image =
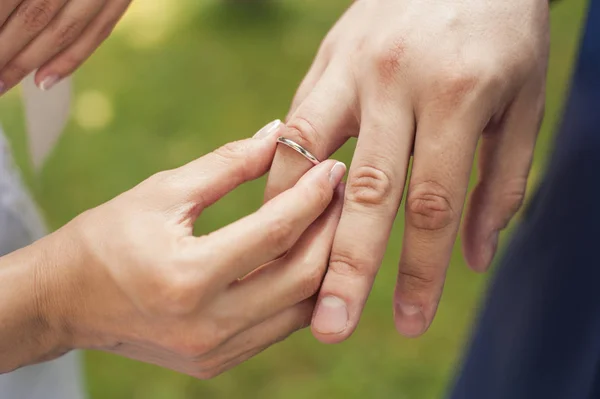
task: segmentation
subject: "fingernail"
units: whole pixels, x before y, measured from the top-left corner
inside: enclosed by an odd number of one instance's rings
[[[348,311],[344,301],[334,296],[327,296],[322,299],[318,305],[316,314],[312,324],[315,331],[316,331],[322,334],[335,334],[343,332],[347,328],[348,320]]]
[[[413,336],[417,336],[423,333],[426,328],[426,321],[422,311],[421,307],[415,305],[402,302],[396,302],[397,329],[403,334],[410,337]]]
[[[281,125],[283,123],[279,120],[274,120],[276,121],[271,122],[257,132],[253,137],[254,138],[259,139],[263,139],[269,137],[272,133],[276,132]]]
[[[50,75],[43,79],[41,83],[39,85],[39,89],[43,91],[47,91],[49,90],[58,83],[59,79],[60,79],[58,75]]]
[[[337,162],[332,168],[330,172],[329,173],[329,179],[330,183],[333,188],[336,188],[341,181],[346,172],[346,166],[345,164],[341,162]]]

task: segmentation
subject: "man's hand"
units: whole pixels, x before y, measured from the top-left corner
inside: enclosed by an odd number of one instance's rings
[[[394,303],[396,327],[404,335],[417,336],[425,332],[434,318],[461,218],[476,148],[480,144],[479,182],[471,197],[464,225],[463,250],[470,267],[481,272],[488,267],[496,250],[498,235],[522,204],[536,138],[543,115],[549,36],[547,0],[465,0],[362,0],[355,2],[328,35],[295,98],[283,134],[324,160],[353,135],[359,138],[349,175],[342,218],[336,233],[328,271],[321,290],[312,325],[314,335],[323,342],[341,342],[354,331],[380,265],[403,194],[410,157],[414,157],[406,198],[406,226]],[[283,146],[277,153],[266,193],[267,200],[293,184],[311,164]]]
[[[162,366],[200,378],[210,378],[244,361],[310,323],[316,293],[324,275],[336,227],[341,215],[341,191],[334,195],[345,171],[344,164],[327,160],[312,169],[292,188],[266,204],[257,212],[206,236],[197,237],[192,234],[194,222],[201,212],[243,182],[257,178],[267,171],[275,154],[277,125],[270,125],[267,136],[233,143],[178,169],[159,173],[111,201],[83,214],[62,229],[32,246],[0,259],[0,281],[5,288],[0,294],[0,373],[28,364],[57,356],[72,348],[96,348]]]
[[[131,0],[1,0],[0,5],[0,94],[9,90],[35,69],[39,69],[35,77],[36,84],[43,90],[48,90],[59,81],[74,72],[96,49],[109,35],[130,4]]]

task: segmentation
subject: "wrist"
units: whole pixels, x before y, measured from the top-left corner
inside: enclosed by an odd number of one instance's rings
[[[54,248],[57,238],[51,235],[27,247],[0,258],[0,283],[3,287],[0,294],[0,373],[10,371],[23,366],[56,358],[72,349],[67,319],[69,312],[69,301],[63,293],[68,292],[69,277],[60,275],[61,269],[66,266],[63,259],[66,254],[63,248]]]
[[[74,343],[76,339],[73,335],[74,330],[72,326],[76,325],[75,314],[75,308],[79,303],[76,274],[80,264],[77,247],[69,237],[67,229],[63,228],[35,243],[29,248],[32,258],[38,258],[32,264],[34,278],[35,314],[43,323],[46,327],[55,351],[64,353],[75,348]]]

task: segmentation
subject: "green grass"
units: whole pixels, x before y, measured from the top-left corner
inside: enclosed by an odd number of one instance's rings
[[[26,158],[21,106],[16,91],[0,100],[0,116],[16,151],[19,164],[51,227],[57,228],[82,211],[102,203],[159,170],[174,167],[202,155],[225,142],[248,136],[267,121],[284,116],[298,83],[306,72],[320,41],[348,3],[342,0],[273,2],[273,7],[252,7],[224,8],[208,1],[146,0],[139,2],[121,28],[76,75],[76,115],[40,176],[34,176]],[[211,381],[202,382],[169,371],[102,353],[86,353],[86,367],[89,391],[92,399],[277,398],[441,398],[455,371],[487,278],[468,271],[458,249],[454,253],[443,300],[432,328],[422,339],[410,340],[399,337],[393,327],[391,301],[404,220],[400,214],[392,235],[390,246],[358,330],[350,340],[338,346],[322,346],[305,330],[233,371]],[[552,16],[552,55],[549,79],[547,115],[536,154],[532,186],[541,174],[552,145],[552,129],[558,121],[585,8],[585,0],[570,0],[556,6]],[[201,231],[211,231],[256,209],[260,205],[264,179],[239,190],[211,209],[201,220]],[[352,151],[351,144],[340,151],[339,158],[349,163]]]

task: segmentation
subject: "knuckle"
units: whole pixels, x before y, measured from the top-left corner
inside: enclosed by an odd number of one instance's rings
[[[166,170],[158,172],[146,179],[138,186],[144,188],[145,192],[149,191],[153,192],[158,189],[164,193],[184,193],[190,191],[190,185],[185,181],[186,179],[181,178],[181,173],[180,169],[175,169],[171,170]]]
[[[228,143],[222,146],[213,152],[215,157],[220,160],[224,163],[229,164],[233,161],[240,160],[244,159],[247,153],[247,146],[245,146],[243,141],[237,141]]]
[[[330,60],[334,53],[335,49],[335,41],[332,35],[327,35],[321,43],[318,53],[319,57],[322,57],[325,61]]]
[[[402,292],[407,293],[412,293],[427,292],[436,287],[437,283],[436,275],[430,271],[423,268],[401,267],[399,274],[399,282]]]
[[[58,24],[55,30],[57,48],[62,49],[66,47],[70,44],[75,41],[80,31],[82,22],[76,19],[71,19]]]
[[[171,170],[164,170],[157,172],[144,181],[145,182],[151,182],[155,184],[157,183],[159,184],[163,184],[169,182],[172,178],[172,174],[173,174]]]
[[[242,140],[228,143],[219,148],[209,155],[213,161],[214,160],[223,167],[225,167],[229,172],[234,173],[236,177],[243,181],[249,180],[256,172],[260,165],[252,161],[252,158],[248,155],[252,153],[252,149],[247,141]]]
[[[329,269],[335,273],[343,276],[363,278],[373,276],[378,266],[373,260],[357,256],[341,251],[332,252],[329,262]]]
[[[49,0],[40,0],[36,1],[32,1],[25,4],[22,7],[18,12],[23,21],[24,27],[28,32],[37,32],[43,28],[51,21],[55,5],[53,1]]]
[[[171,175],[171,171],[163,170],[155,173],[139,183],[136,188],[152,190],[156,190],[156,187],[160,187],[166,191],[170,186]]]
[[[286,128],[293,138],[293,140],[302,146],[312,151],[315,148],[319,148],[318,137],[318,130],[313,122],[307,117],[299,115],[295,115],[286,125]]]
[[[389,174],[379,168],[371,166],[360,166],[351,173],[348,180],[346,192],[347,198],[349,202],[364,205],[374,205],[376,206],[384,204],[389,197],[392,190],[392,180]]]
[[[320,43],[316,59],[321,59],[325,61],[329,61],[332,57],[334,53],[337,39],[333,32],[329,32]]]
[[[417,184],[409,188],[409,192],[407,200],[407,220],[411,226],[422,230],[433,231],[437,231],[442,230],[453,224],[456,219],[456,215],[451,206],[451,197],[449,192],[441,185],[432,181]]]
[[[152,176],[151,181],[156,184],[162,187],[167,192],[181,192],[181,190],[189,190],[189,182],[188,184],[181,178],[180,173],[180,169],[173,170],[168,170],[159,172]]]
[[[295,240],[294,233],[294,228],[291,222],[285,218],[280,216],[275,218],[266,225],[266,235],[268,244],[279,250],[286,250],[292,245]]]
[[[442,75],[438,84],[439,88],[436,92],[439,101],[445,104],[452,105],[457,105],[462,103],[470,94],[474,92],[479,85],[481,78],[479,73],[461,66],[458,70],[453,70]]]
[[[376,48],[373,58],[376,70],[379,77],[383,83],[390,83],[397,79],[398,76],[401,72],[406,61],[406,42],[401,38],[395,38],[390,40],[385,41],[383,45]]]
[[[184,316],[193,312],[198,305],[199,299],[199,294],[202,284],[197,276],[192,273],[179,270],[176,268],[170,268],[167,270],[162,270],[154,274],[154,290],[150,294],[150,299],[148,305],[149,310],[153,313],[162,316]]]
[[[494,94],[503,92],[508,85],[508,79],[507,74],[498,68],[486,68],[484,73],[482,73],[482,77],[480,80],[480,85],[484,91]]]

